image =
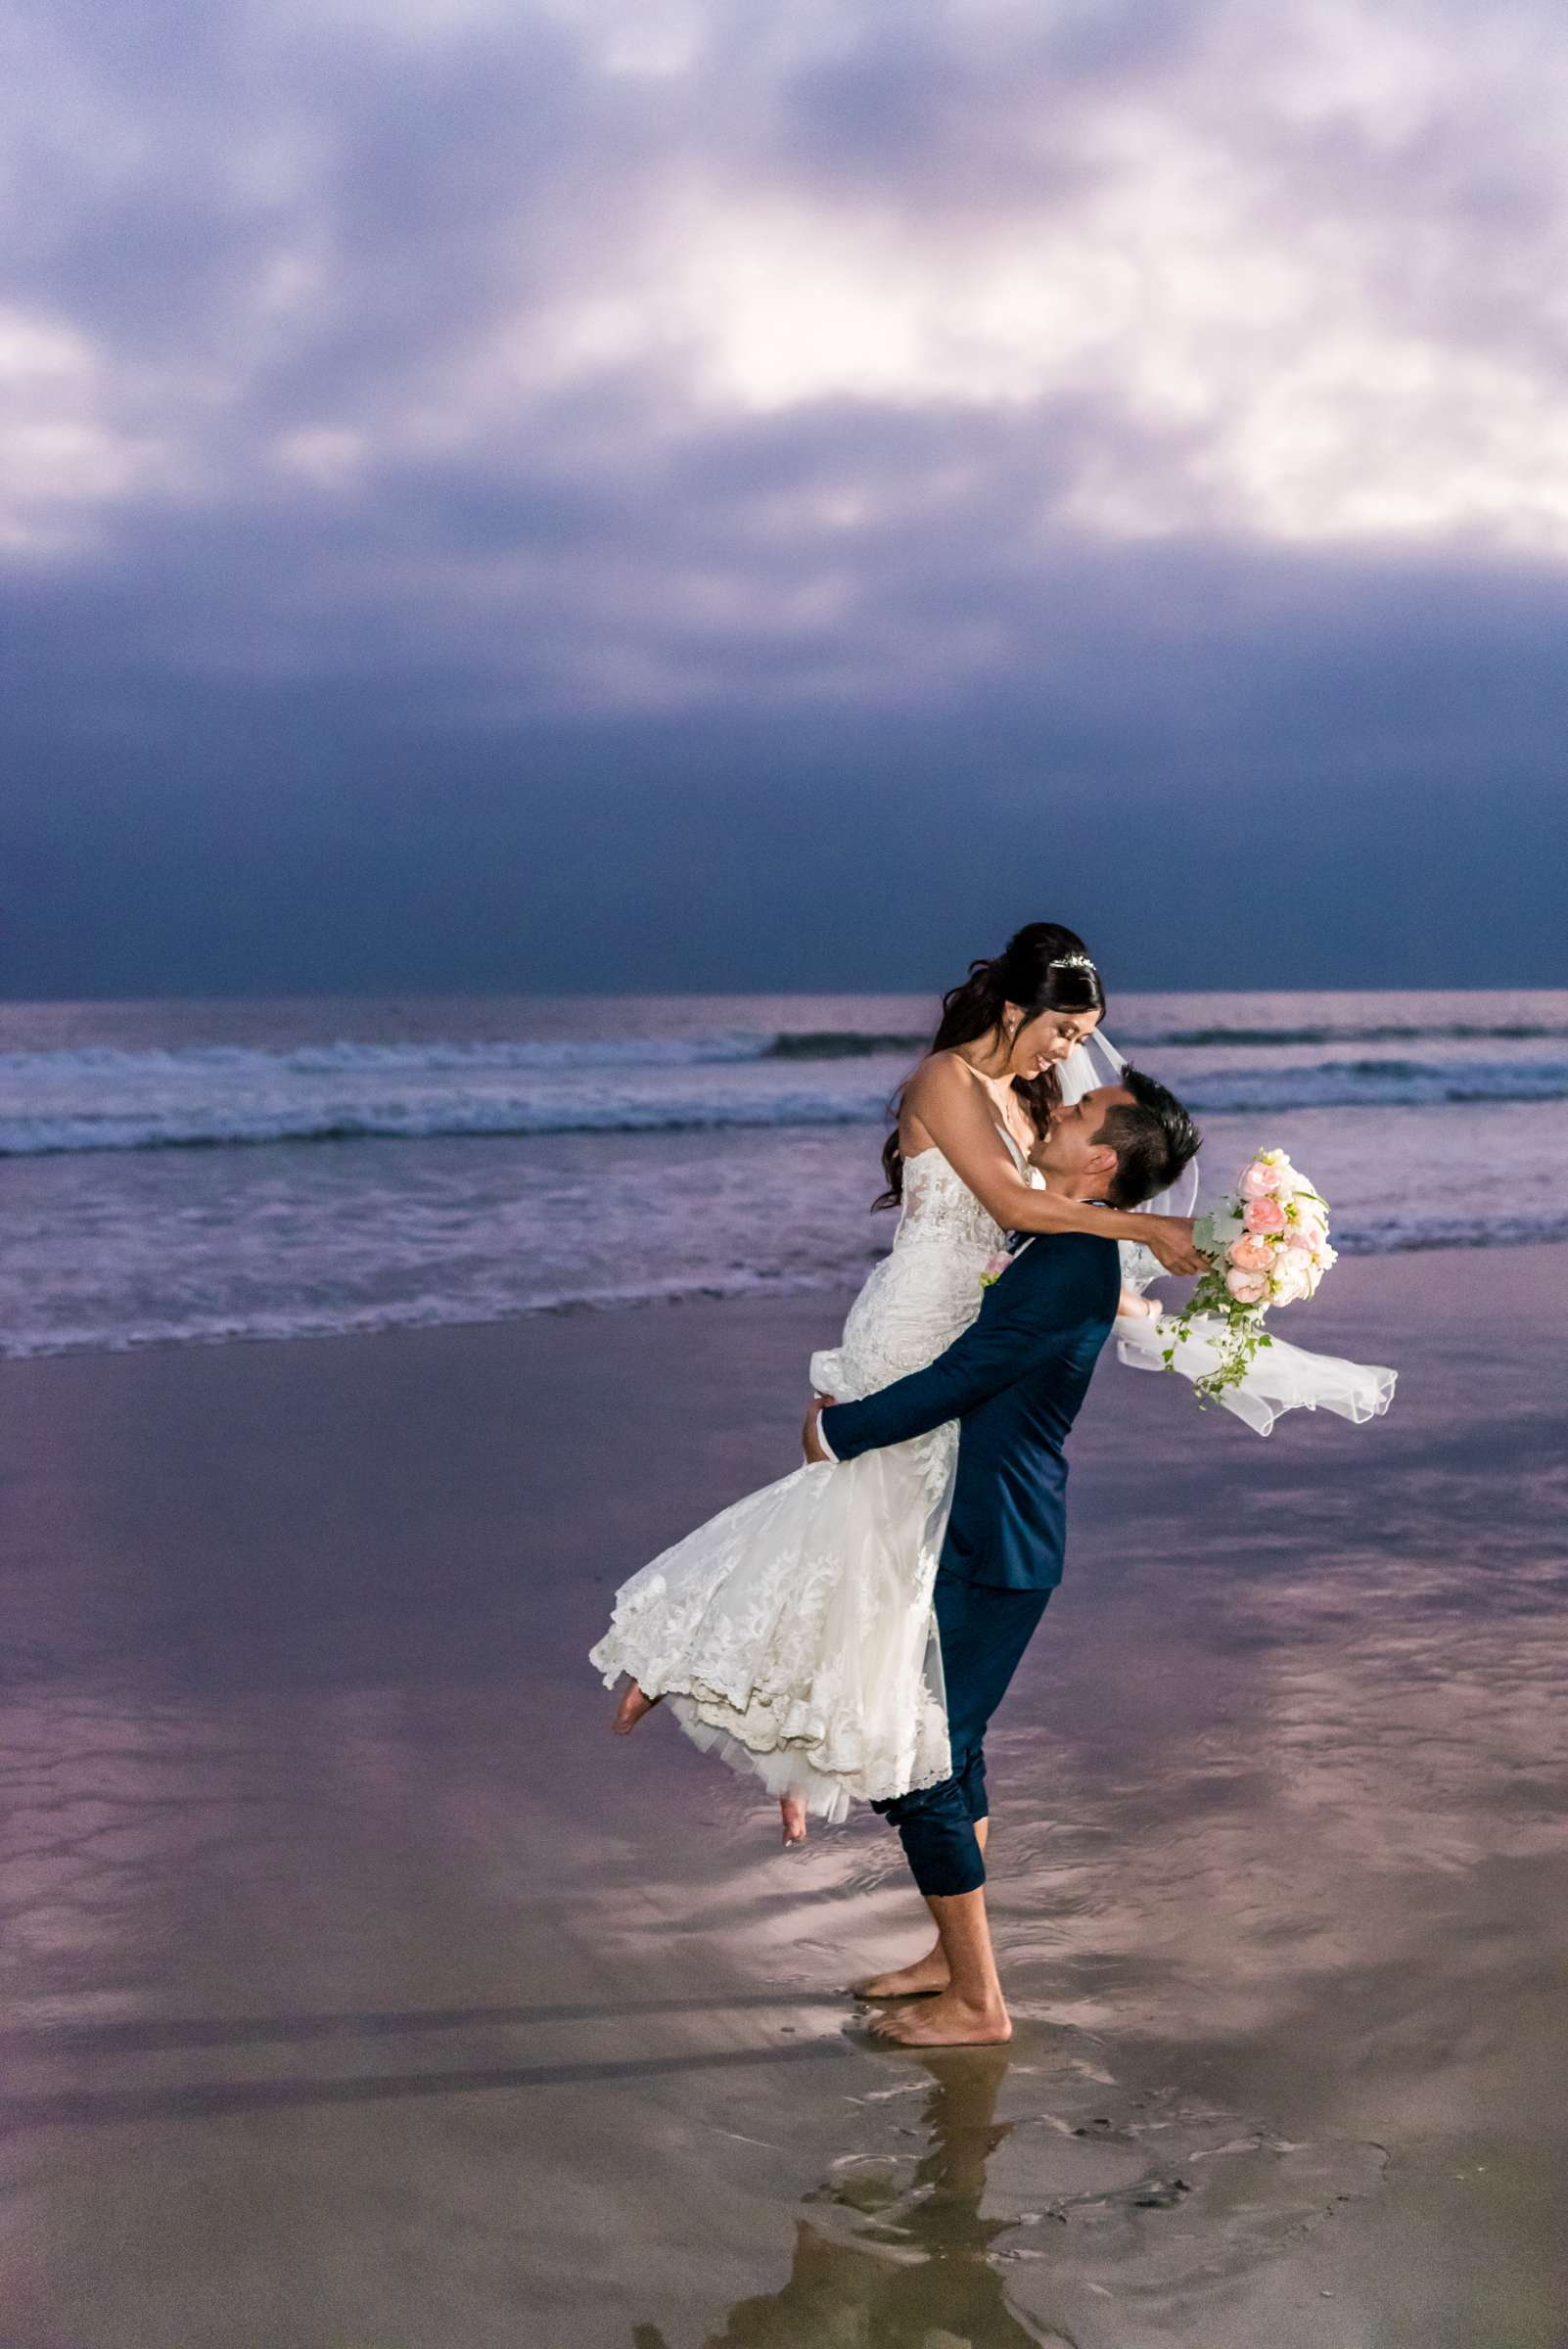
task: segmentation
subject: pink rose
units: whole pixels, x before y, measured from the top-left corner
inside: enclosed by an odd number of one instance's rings
[[[1227,1252],[1231,1264],[1245,1272],[1262,1272],[1267,1270],[1270,1262],[1271,1252],[1266,1240],[1249,1235],[1244,1235],[1231,1243]]]
[[[1231,1296],[1239,1303],[1250,1305],[1263,1302],[1268,1292],[1268,1284],[1267,1275],[1260,1272],[1249,1272],[1234,1267],[1226,1273],[1226,1287]]]
[[[1284,1209],[1277,1199],[1268,1195],[1259,1195],[1249,1199],[1244,1216],[1245,1228],[1250,1234],[1261,1235],[1278,1233],[1286,1228],[1286,1218]]]
[[[1260,1160],[1254,1162],[1243,1172],[1238,1185],[1241,1196],[1249,1201],[1274,1196],[1281,1189],[1282,1177],[1280,1170]]]
[[[1289,1250],[1309,1255],[1315,1252],[1320,1243],[1321,1234],[1317,1227],[1301,1223],[1289,1227],[1285,1237],[1285,1245]]]

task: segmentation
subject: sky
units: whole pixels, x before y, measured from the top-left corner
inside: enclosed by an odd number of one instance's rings
[[[0,43],[5,185],[0,280],[0,992],[14,997],[407,990],[931,989],[1032,917],[1070,922],[1124,988],[1568,985],[1568,28],[1556,0],[14,0]]]

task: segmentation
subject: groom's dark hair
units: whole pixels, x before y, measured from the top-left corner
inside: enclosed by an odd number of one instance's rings
[[[1123,1068],[1117,1082],[1133,1096],[1131,1102],[1111,1104],[1093,1140],[1116,1149],[1118,1164],[1116,1174],[1107,1188],[1106,1203],[1119,1209],[1133,1208],[1169,1187],[1201,1147],[1202,1136],[1190,1114],[1166,1086],[1130,1064]]]

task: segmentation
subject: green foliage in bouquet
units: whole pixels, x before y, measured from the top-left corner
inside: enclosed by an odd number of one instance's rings
[[[1200,1335],[1215,1346],[1221,1358],[1214,1370],[1193,1381],[1201,1408],[1243,1380],[1258,1352],[1273,1343],[1263,1323],[1268,1307],[1242,1304],[1230,1295],[1225,1283],[1226,1250],[1243,1228],[1241,1214],[1224,1208],[1195,1220],[1193,1244],[1212,1262],[1179,1314],[1164,1316],[1161,1327],[1174,1323],[1173,1343],[1161,1352],[1166,1368],[1174,1368],[1176,1344],[1194,1338],[1193,1316],[1210,1315],[1220,1326],[1207,1326]]]
[[[1264,1324],[1268,1308],[1314,1294],[1322,1275],[1336,1260],[1328,1241],[1328,1204],[1291,1164],[1283,1150],[1261,1150],[1243,1171],[1236,1188],[1214,1212],[1196,1219],[1193,1243],[1210,1264],[1182,1312],[1162,1318],[1161,1333],[1171,1337],[1161,1354],[1166,1368],[1174,1369],[1176,1347],[1194,1340],[1213,1347],[1218,1358],[1214,1368],[1193,1381],[1201,1406],[1241,1383],[1259,1352],[1273,1343]]]

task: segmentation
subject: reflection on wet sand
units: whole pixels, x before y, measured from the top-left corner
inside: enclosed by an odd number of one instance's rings
[[[1020,2345],[1131,2338],[1139,2322],[1202,2321],[1220,2299],[1288,2245],[1300,2245],[1327,2218],[1381,2189],[1386,2150],[1373,2142],[1297,2140],[1180,2090],[1134,2085],[1106,2070],[1104,2045],[1088,2035],[1035,2025],[1008,2048],[921,2051],[877,2064],[890,2083],[853,2098],[862,2143],[835,2160],[797,2220],[790,2275],[778,2290],[738,2300],[704,2349],[1020,2349]],[[657,2325],[633,2328],[634,2349],[671,2349]]]
[[[1359,1325],[1312,1333],[1327,1350],[1402,1363],[1402,1412],[1376,1432],[1286,1427],[1268,1445],[1170,1414],[1156,1380],[1108,1389],[1077,1448],[1078,1559],[995,1738],[995,1930],[1019,2034],[1006,2051],[891,2052],[844,2032],[843,1983],[913,1953],[921,1918],[895,1838],[868,1820],[782,1861],[748,1791],[652,1724],[629,1772],[580,1665],[615,1579],[722,1496],[765,1480],[818,1309],[808,1301],[624,1318],[614,1329],[636,1473],[603,1475],[604,1330],[579,1324],[6,1365],[0,1766],[9,1800],[0,1837],[0,2339],[339,2349],[348,2340],[463,2349],[983,2349],[1070,2339],[1082,2349],[1560,2349],[1567,1916],[1568,1718],[1559,1700],[1568,1491],[1554,1411],[1562,1254],[1358,1266]]]
[[[1054,2338],[1024,2323],[1010,2308],[1003,2275],[989,2257],[992,2244],[1016,2225],[1012,2218],[982,2215],[989,2160],[1015,2126],[994,2116],[998,2094],[1012,2059],[1009,2049],[997,2048],[917,2057],[931,2084],[916,2127],[927,2147],[916,2159],[851,2159],[807,2199],[822,2215],[799,2219],[791,2274],[779,2291],[737,2302],[705,2349],[826,2349],[829,2343],[876,2343],[878,2348],[1032,2349]],[[633,2349],[669,2349],[658,2326],[640,2325],[633,2329]],[[834,2226],[848,2218],[853,2233]]]

